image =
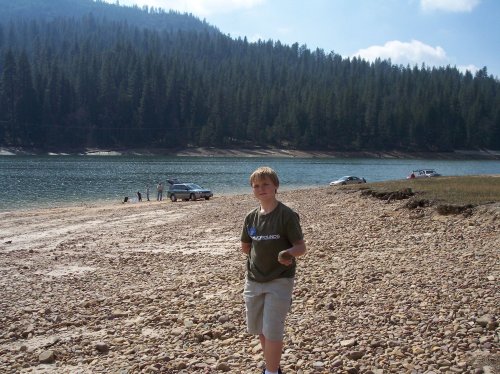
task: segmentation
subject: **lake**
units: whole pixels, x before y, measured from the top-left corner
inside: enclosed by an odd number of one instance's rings
[[[443,175],[449,176],[456,175],[500,174],[500,160],[441,160],[342,158],[222,157],[111,156],[0,156],[0,186],[2,193],[0,204],[0,211],[42,207],[50,207],[99,201],[110,202],[118,202],[123,200],[124,196],[134,197],[138,190],[145,196],[146,185],[151,185],[151,199],[156,197],[156,182],[173,178],[196,183],[213,191],[215,196],[232,194],[249,193],[248,177],[257,167],[265,165],[274,168],[279,174],[282,190],[321,186],[326,186],[331,181],[345,175],[354,175],[365,178],[369,182],[399,179],[403,179],[414,169],[433,168]]]

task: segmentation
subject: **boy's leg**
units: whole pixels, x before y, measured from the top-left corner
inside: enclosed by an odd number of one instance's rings
[[[291,305],[291,298],[293,289],[294,279],[280,278],[268,283],[267,292],[265,297],[263,319],[263,333],[261,339],[261,343],[263,350],[267,370],[273,372],[277,372],[279,368],[283,346],[283,337],[285,320]]]
[[[244,294],[246,314],[247,328],[248,333],[255,335],[258,334],[262,334],[262,328],[264,303],[265,295],[263,292],[263,288],[261,284],[247,280],[245,284]]]
[[[262,350],[262,352],[265,352],[265,336],[263,334],[259,334],[259,338]]]
[[[283,341],[277,341],[269,340],[264,338],[264,345],[262,346],[267,370],[273,372],[278,372],[278,368],[279,370],[283,346]],[[261,342],[262,345],[262,339]]]

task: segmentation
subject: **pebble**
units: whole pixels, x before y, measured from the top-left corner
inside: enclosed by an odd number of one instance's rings
[[[356,339],[350,339],[348,340],[344,340],[340,342],[340,345],[343,347],[351,347],[357,344]]]
[[[228,363],[224,362],[217,363],[216,370],[225,372],[229,372],[231,369],[231,368]]]

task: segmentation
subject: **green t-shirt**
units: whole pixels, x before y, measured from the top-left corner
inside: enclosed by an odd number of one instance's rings
[[[303,237],[298,214],[284,204],[279,202],[277,207],[271,212],[267,214],[260,214],[260,207],[253,210],[247,214],[241,236],[241,241],[245,243],[251,243],[251,249],[247,261],[247,275],[250,280],[261,282],[265,282],[280,278],[293,278],[295,275],[296,264],[294,259],[292,265],[288,266],[283,265],[278,262],[278,253],[293,246],[293,243],[303,239]]]

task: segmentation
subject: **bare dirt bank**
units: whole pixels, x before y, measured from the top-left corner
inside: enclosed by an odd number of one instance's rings
[[[97,373],[157,373],[258,373],[263,359],[256,339],[246,334],[241,293],[245,274],[244,257],[239,251],[239,235],[244,214],[257,204],[251,196],[229,196],[194,202],[159,202],[50,209],[0,214],[0,372]],[[299,212],[309,252],[299,262],[294,300],[287,326],[283,368],[285,373],[474,373],[499,370],[499,318],[500,296],[498,292],[500,245],[500,217],[498,212],[478,207],[469,218],[461,215],[439,216],[432,207],[410,210],[402,208],[404,201],[386,202],[360,196],[359,192],[340,191],[330,188],[281,192],[279,198]]]
[[[62,150],[55,152],[50,152],[39,150],[31,150],[15,148],[0,148],[0,156],[15,155],[78,155],[101,156],[138,155],[160,155],[179,156],[202,157],[291,157],[314,158],[389,158],[412,159],[448,159],[452,160],[469,159],[491,159],[495,160],[500,159],[500,151],[488,150],[478,150],[472,151],[458,150],[450,152],[413,152],[391,151],[360,151],[356,152],[338,151],[311,151],[259,147],[255,148],[239,148],[229,149],[197,147],[173,150],[169,149],[92,149],[70,150]]]

